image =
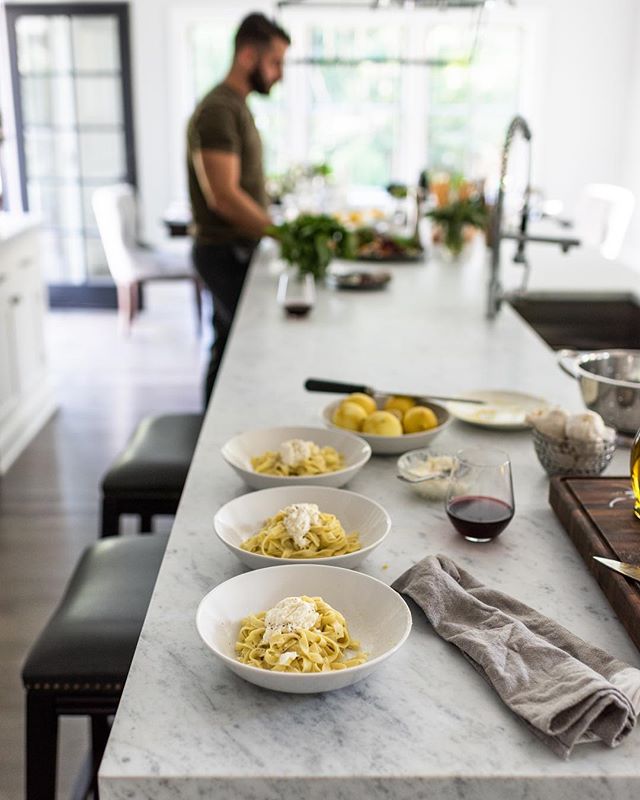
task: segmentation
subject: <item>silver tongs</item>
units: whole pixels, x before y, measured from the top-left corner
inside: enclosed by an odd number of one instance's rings
[[[310,378],[305,381],[304,387],[309,391],[332,393],[342,393],[346,394],[357,393],[363,393],[371,396],[382,395],[390,395],[410,397],[416,400],[433,400],[447,402],[457,402],[482,405],[488,402],[484,400],[459,397],[443,396],[432,394],[408,394],[405,392],[396,392],[376,390],[365,385],[332,381],[314,378]]]

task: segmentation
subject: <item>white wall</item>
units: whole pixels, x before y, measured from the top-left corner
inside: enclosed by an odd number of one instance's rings
[[[570,212],[575,205],[582,186],[588,182],[606,182],[626,184],[627,173],[623,147],[629,122],[629,92],[632,64],[632,54],[638,40],[636,29],[637,0],[520,0],[518,6],[547,8],[547,56],[540,65],[543,75],[539,130],[535,130],[534,179],[549,195],[562,199]],[[640,70],[640,60],[635,69]]]
[[[534,132],[533,179],[549,196],[561,199],[570,213],[585,183],[599,181],[630,185],[640,202],[640,79],[640,12],[636,0],[518,0],[517,8],[540,11],[542,47],[534,56],[539,65],[532,80],[540,99],[529,112]],[[205,3],[174,0],[132,0],[131,13],[135,124],[139,190],[143,206],[143,234],[152,241],[162,236],[161,215],[175,195],[176,164],[170,163],[169,153],[175,150],[171,102],[172,70],[170,46],[171,28],[181,9],[210,9],[214,4],[229,8],[228,0],[209,0]],[[233,6],[246,6],[246,10],[269,7],[269,0],[237,0]],[[636,214],[632,238],[640,255],[640,214]]]
[[[622,167],[621,183],[633,191],[636,199],[636,206],[623,252],[622,258],[636,269],[640,270],[640,4],[637,3],[635,25],[629,25],[633,43],[632,56],[629,71],[628,93],[623,126]]]

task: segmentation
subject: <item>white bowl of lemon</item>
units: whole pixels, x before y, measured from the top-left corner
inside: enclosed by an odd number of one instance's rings
[[[436,436],[450,424],[451,416],[445,407],[433,402],[416,402],[413,398],[402,396],[389,396],[381,395],[373,397],[363,393],[355,393],[327,405],[323,411],[323,420],[328,427],[348,430],[365,440],[375,454],[398,454],[428,445]]]

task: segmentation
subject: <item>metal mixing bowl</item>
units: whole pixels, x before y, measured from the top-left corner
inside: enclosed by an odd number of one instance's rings
[[[572,350],[562,350],[557,354],[559,366],[572,377],[578,380],[584,401],[587,407],[601,415],[606,424],[625,434],[634,435],[640,427],[640,350],[613,349],[589,352],[580,352]]]

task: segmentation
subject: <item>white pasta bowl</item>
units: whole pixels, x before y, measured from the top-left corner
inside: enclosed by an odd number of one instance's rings
[[[219,538],[238,558],[242,563],[253,569],[284,564],[327,564],[350,568],[355,567],[385,539],[391,527],[390,517],[383,507],[367,497],[341,489],[316,486],[287,486],[267,489],[238,497],[220,508],[214,518],[214,528]],[[335,514],[347,534],[358,531],[362,548],[352,553],[327,557],[308,559],[284,558],[249,552],[240,548],[242,542],[259,532],[266,519],[273,516],[285,507],[295,503],[315,503],[321,512]]]
[[[350,481],[371,457],[371,447],[356,436],[345,431],[329,430],[317,427],[290,426],[269,428],[245,432],[234,437],[223,446],[221,451],[225,460],[250,487],[257,489],[291,485],[316,485],[339,487]],[[331,446],[344,456],[345,465],[343,469],[323,474],[304,476],[282,476],[259,473],[254,470],[250,459],[267,451],[277,451],[282,443],[291,439],[300,439],[312,441],[320,447]]]
[[[361,438],[369,444],[374,454],[381,455],[400,454],[413,449],[425,447],[451,423],[451,415],[445,407],[436,403],[426,401],[420,404],[431,408],[437,417],[438,425],[428,430],[415,433],[404,434],[397,436],[385,436],[365,433],[361,431],[354,431],[353,434]],[[323,410],[322,415],[325,425],[332,430],[345,430],[333,424],[333,415],[344,398],[327,405]],[[386,396],[375,396],[378,409],[382,409]]]
[[[411,614],[405,600],[386,584],[363,573],[332,566],[305,563],[272,567],[245,573],[230,579],[212,589],[200,602],[196,616],[196,626],[203,641],[228,668],[245,680],[271,690],[294,693],[317,693],[343,688],[369,675],[402,646],[411,630]],[[318,673],[293,673],[268,670],[239,662],[236,657],[235,646],[242,620],[248,615],[270,609],[286,596],[319,596],[344,616],[352,639],[357,640],[368,659],[363,664],[345,669]]]

